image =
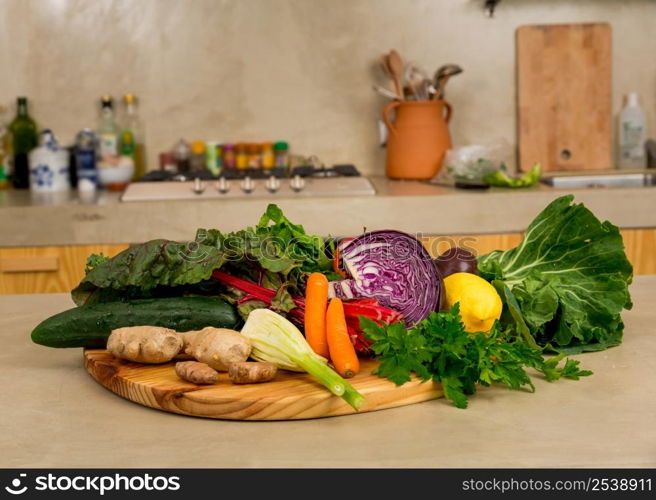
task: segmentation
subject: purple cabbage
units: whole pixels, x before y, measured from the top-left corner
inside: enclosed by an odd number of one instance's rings
[[[330,282],[329,296],[345,299],[362,298],[370,298],[378,300],[381,305],[398,311],[403,315],[408,327],[426,318],[430,312],[438,309],[440,296],[441,280],[430,256],[421,243],[411,235],[399,231],[385,230],[366,233],[341,245],[341,255],[348,279]]]

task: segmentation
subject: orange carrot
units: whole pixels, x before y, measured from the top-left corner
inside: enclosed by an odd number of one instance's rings
[[[304,318],[305,336],[308,343],[316,353],[328,359],[329,351],[326,336],[326,309],[328,301],[328,279],[321,273],[313,273],[308,277],[306,288],[305,314]]]
[[[326,316],[326,334],[332,363],[338,373],[345,378],[350,378],[359,372],[359,361],[354,347],[348,334],[343,305],[341,299],[337,298],[332,298],[329,305]]]

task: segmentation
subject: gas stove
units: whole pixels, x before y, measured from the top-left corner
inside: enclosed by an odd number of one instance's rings
[[[300,166],[292,170],[277,168],[267,170],[259,169],[225,169],[220,177],[214,177],[208,170],[202,170],[180,173],[161,171],[150,172],[138,181],[130,184],[126,189],[121,198],[123,202],[166,200],[264,198],[270,199],[316,197],[355,196],[368,196],[375,195],[375,190],[369,179],[363,177],[354,165],[336,165],[332,167]]]

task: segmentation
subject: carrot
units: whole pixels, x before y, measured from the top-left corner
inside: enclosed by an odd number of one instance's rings
[[[343,305],[341,299],[337,298],[332,298],[329,305],[326,316],[326,333],[331,360],[337,372],[345,378],[350,378],[359,372],[359,361],[353,345],[348,334]]]
[[[328,301],[328,279],[321,273],[313,273],[308,277],[306,288],[305,314],[304,319],[305,337],[309,344],[316,353],[324,357],[328,358],[329,352],[326,336],[326,309]]]

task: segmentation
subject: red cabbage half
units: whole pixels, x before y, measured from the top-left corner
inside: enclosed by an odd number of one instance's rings
[[[345,243],[340,253],[349,279],[331,282],[329,292],[331,297],[338,297],[343,299],[362,298],[370,298],[377,299],[381,305],[400,311],[409,327],[426,318],[430,312],[438,309],[440,294],[440,282],[439,275],[429,254],[417,239],[406,233],[390,230],[367,232]]]

